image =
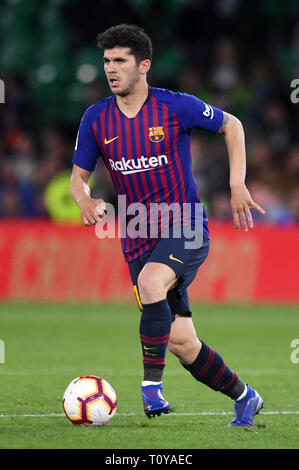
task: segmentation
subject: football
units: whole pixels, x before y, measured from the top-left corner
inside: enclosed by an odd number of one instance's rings
[[[102,426],[108,423],[115,414],[117,407],[117,399],[116,394],[112,386],[105,379],[92,375],[87,375],[85,376],[77,377],[69,384],[64,393],[63,398],[63,409],[68,419],[75,425],[81,425]]]

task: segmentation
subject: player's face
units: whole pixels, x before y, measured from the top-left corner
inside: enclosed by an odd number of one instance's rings
[[[132,92],[135,86],[141,78],[144,68],[142,64],[136,64],[135,56],[131,54],[130,48],[118,47],[111,49],[106,49],[104,52],[104,70],[107,77],[110,88],[113,94],[121,96],[126,96]]]

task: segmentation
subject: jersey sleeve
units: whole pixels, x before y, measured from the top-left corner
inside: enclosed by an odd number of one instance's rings
[[[89,171],[93,171],[96,165],[99,156],[101,152],[92,128],[93,123],[92,116],[91,108],[89,108],[84,114],[81,121],[78,132],[75,146],[75,150],[72,162],[81,168]]]
[[[223,118],[223,110],[205,103],[204,101],[192,95],[184,93],[179,93],[177,102],[178,116],[182,125],[185,130],[189,131],[194,128],[201,128],[214,133],[218,132],[222,124]]]

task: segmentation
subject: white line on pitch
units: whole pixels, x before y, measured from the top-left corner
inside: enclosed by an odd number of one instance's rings
[[[234,413],[230,412],[223,411],[221,412],[209,412],[187,413],[179,413],[173,412],[164,416],[168,417],[175,416],[204,416],[227,415],[231,415]],[[47,414],[24,414],[20,415],[14,414],[0,414],[0,418],[13,418],[34,417],[63,417],[66,415],[62,413],[58,414],[52,413]],[[298,415],[299,411],[267,411],[269,412],[263,411],[265,412],[260,412],[260,415]],[[143,413],[116,413],[117,416],[141,416]]]
[[[22,370],[0,370],[0,376],[53,376],[51,375],[60,376],[78,376],[81,374],[77,371],[73,371],[70,369],[62,371],[52,370],[54,371],[37,370],[29,372]],[[281,375],[282,373],[285,375],[295,375],[295,368],[287,370],[275,369],[249,369],[239,370],[238,375],[241,376],[251,375],[255,376],[276,375]],[[101,376],[134,376],[139,377],[141,373],[133,369],[124,369],[121,371],[117,371],[113,369],[109,369],[101,367]],[[186,371],[182,368],[180,369],[167,369],[167,376],[186,376]],[[92,375],[100,375],[95,373]]]

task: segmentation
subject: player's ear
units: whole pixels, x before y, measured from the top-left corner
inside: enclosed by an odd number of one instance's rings
[[[139,67],[141,75],[142,74],[146,74],[149,70],[151,65],[151,61],[148,59],[141,61]]]

